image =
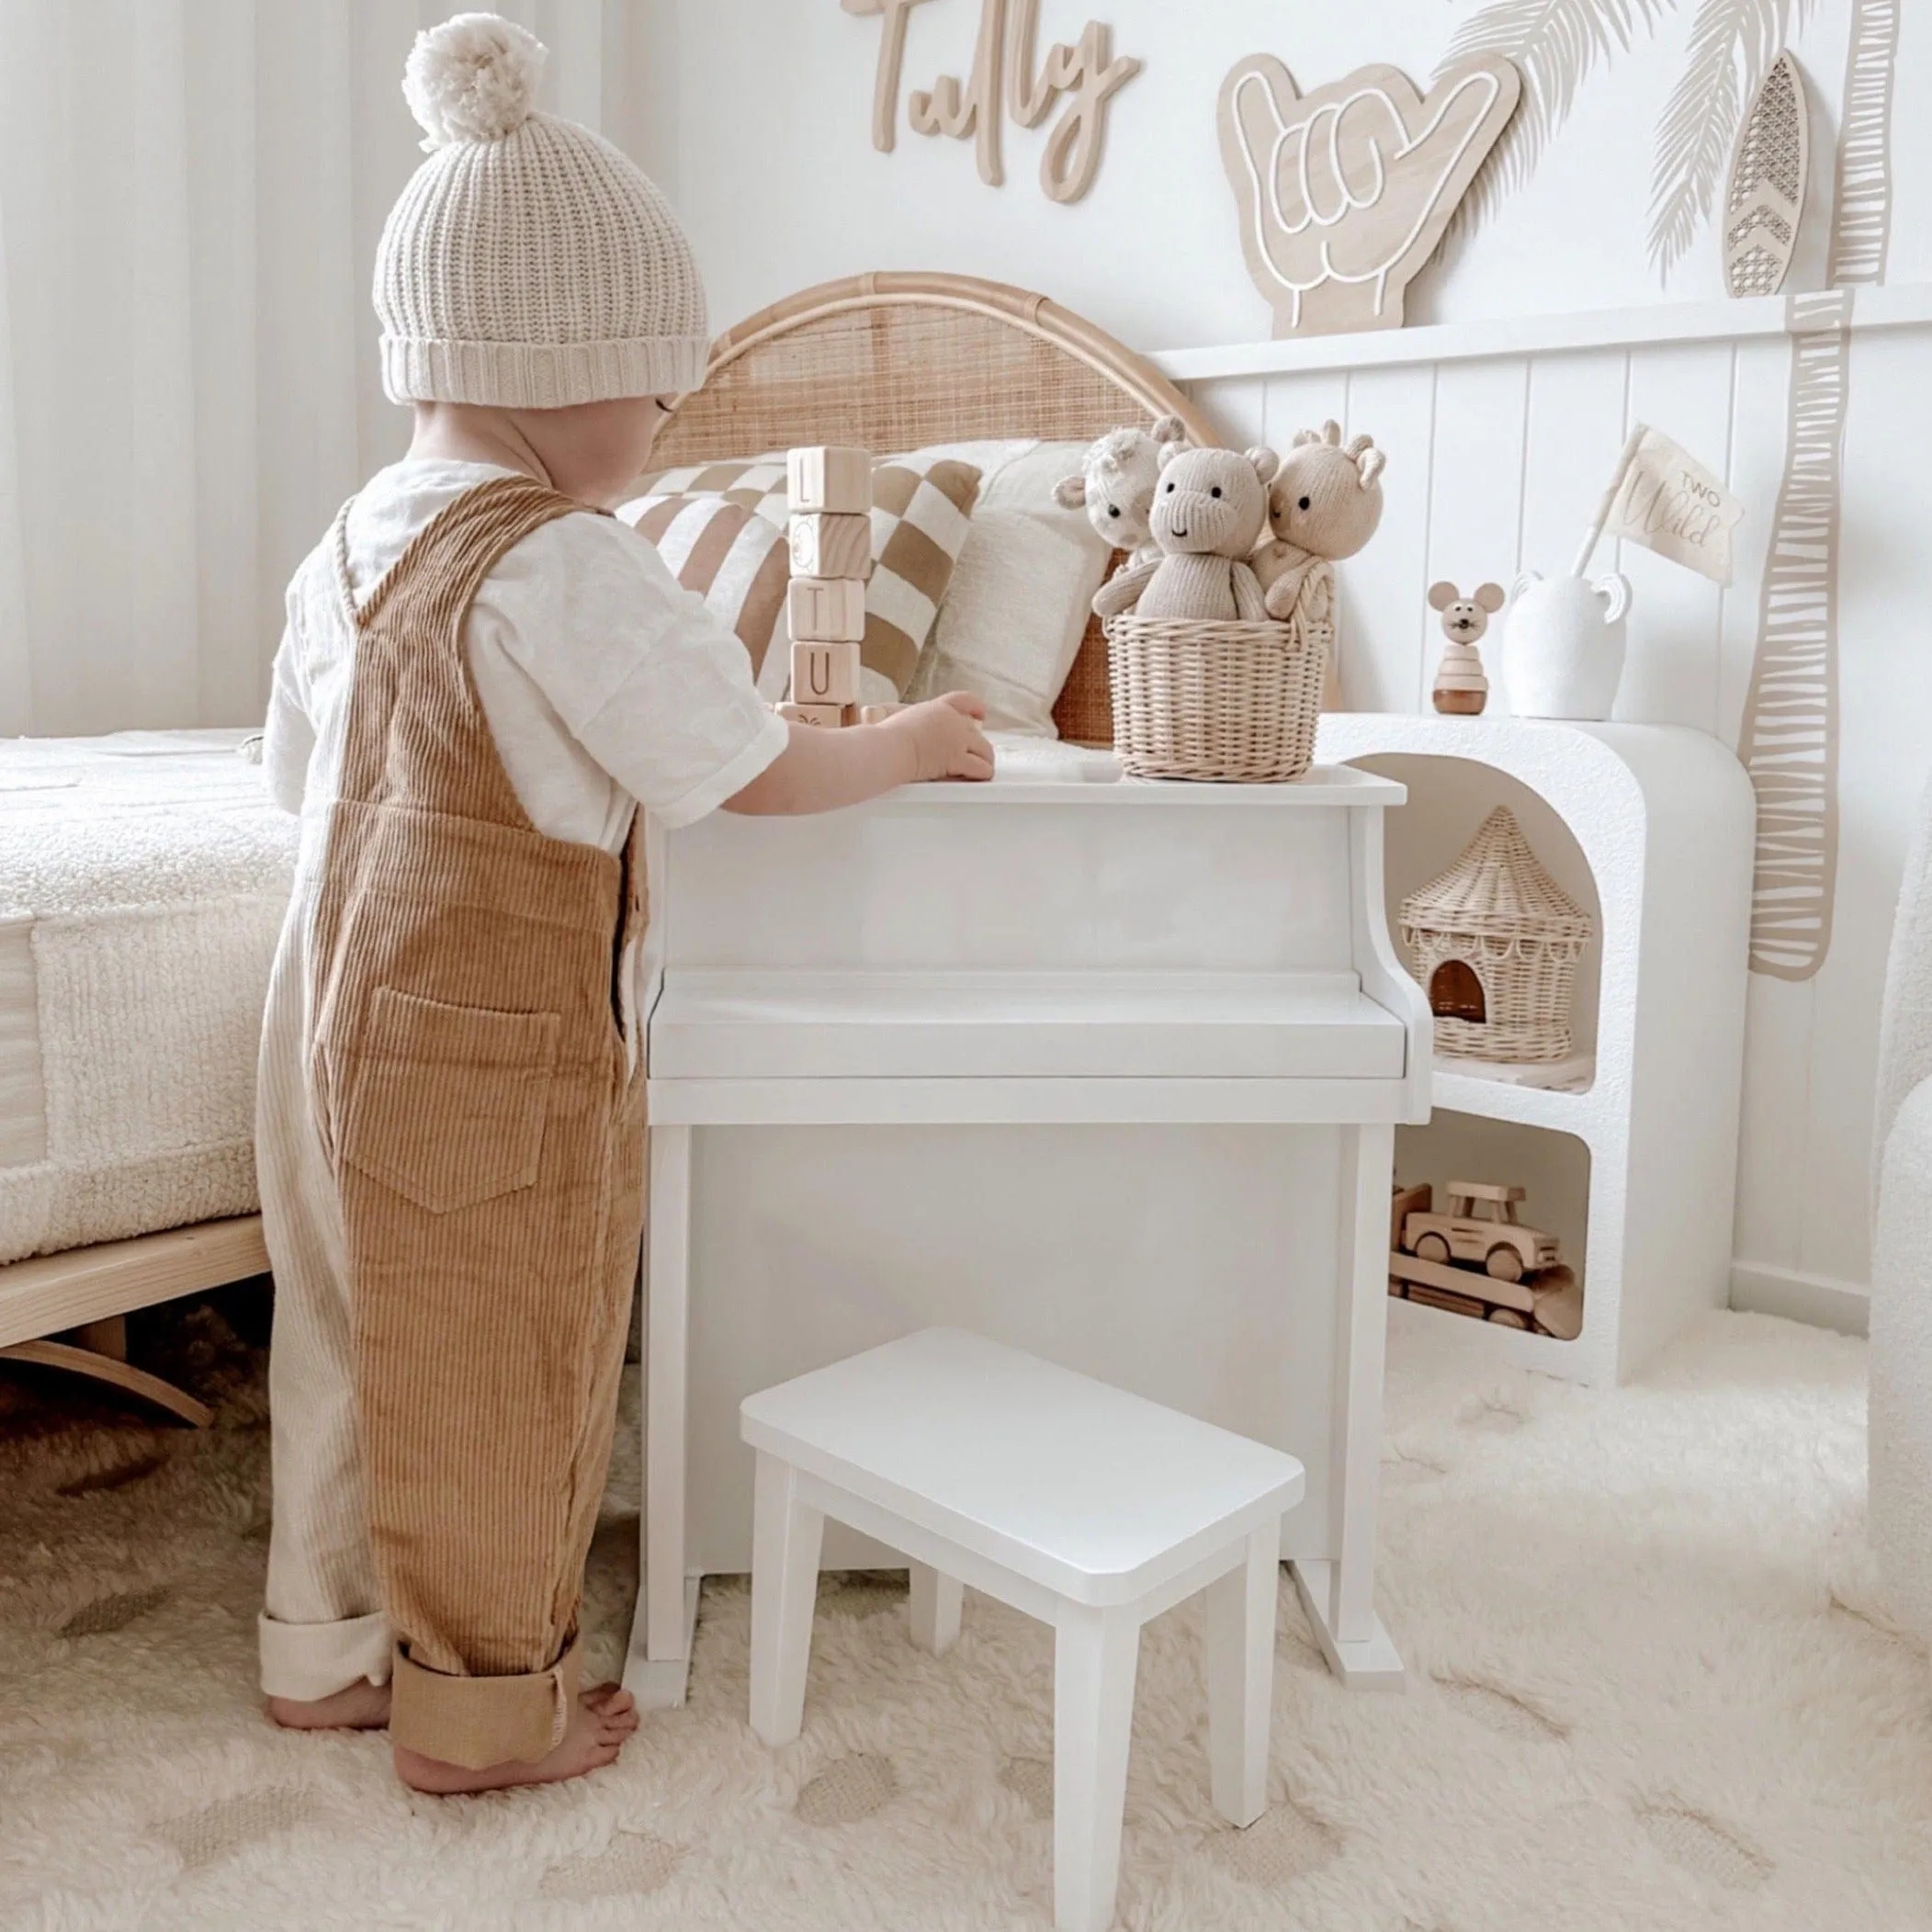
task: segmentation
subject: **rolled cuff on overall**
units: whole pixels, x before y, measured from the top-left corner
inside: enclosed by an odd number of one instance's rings
[[[385,1613],[378,1612],[330,1623],[294,1623],[278,1621],[264,1613],[257,1617],[262,1689],[268,1696],[304,1701],[321,1700],[365,1680],[379,1686],[388,1680],[393,1641],[392,1629]]]
[[[476,1770],[512,1761],[533,1762],[543,1758],[562,1741],[578,1692],[582,1660],[575,1638],[553,1666],[540,1672],[514,1676],[474,1677],[442,1674],[412,1661],[399,1643],[393,1658],[390,1737],[395,1744],[441,1762]]]

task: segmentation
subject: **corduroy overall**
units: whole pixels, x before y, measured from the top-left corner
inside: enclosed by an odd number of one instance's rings
[[[342,1201],[371,1546],[396,1638],[390,1734],[399,1745],[468,1768],[543,1757],[561,1739],[577,1688],[576,1636],[583,1566],[604,1482],[644,1210],[644,1089],[640,1057],[627,1041],[621,968],[644,916],[639,837],[634,825],[626,857],[539,834],[512,788],[467,666],[463,619],[498,559],[547,522],[583,507],[531,481],[503,478],[469,491],[425,526],[357,612],[353,698],[313,932],[312,1083],[321,1136]]]

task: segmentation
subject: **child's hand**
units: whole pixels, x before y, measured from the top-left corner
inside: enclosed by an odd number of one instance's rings
[[[995,753],[980,726],[987,714],[984,701],[967,693],[953,693],[935,700],[903,710],[876,728],[894,735],[912,751],[913,782],[956,780],[987,781],[993,776]]]

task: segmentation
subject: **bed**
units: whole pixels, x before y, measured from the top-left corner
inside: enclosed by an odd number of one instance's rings
[[[292,877],[298,826],[266,797],[259,767],[240,754],[241,731],[127,732],[96,740],[9,741],[0,754],[0,1345],[15,1357],[96,1373],[198,1421],[199,1406],[126,1365],[118,1324],[127,1312],[187,1291],[265,1271],[253,1163],[254,1063],[269,963]],[[85,1331],[77,1343],[44,1339],[68,1328]]]
[[[270,804],[235,732],[186,732],[0,745],[0,1349],[101,1375],[198,1420],[198,1405],[125,1365],[118,1323],[129,1311],[266,1271],[252,1168],[252,1093],[256,1036],[270,957],[292,870],[297,825]],[[1122,423],[1177,413],[1201,442],[1218,440],[1191,401],[1139,356],[1044,296],[945,274],[878,274],[831,283],[791,298],[733,329],[716,344],[706,385],[681,405],[658,446],[661,464],[699,463],[800,444],[848,443],[882,452],[1014,436],[1084,442]],[[1104,647],[1095,629],[1081,650],[1055,714],[1063,739],[1078,744],[1112,743]],[[76,1342],[44,1339],[78,1328]]]

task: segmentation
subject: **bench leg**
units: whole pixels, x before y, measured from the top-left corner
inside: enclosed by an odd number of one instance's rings
[[[1280,1520],[1274,1519],[1248,1537],[1245,1560],[1207,1587],[1204,1596],[1204,1658],[1209,1706],[1211,1791],[1215,1809],[1237,1827],[1256,1823],[1266,1808],[1278,1579]]]
[[[929,1566],[914,1562],[910,1564],[910,1614],[911,1641],[919,1647],[936,1655],[943,1654],[957,1640],[961,1627],[964,1585]]]
[[[1056,1622],[1054,1745],[1055,1923],[1060,1932],[1105,1932],[1113,1924],[1140,1629],[1134,1613],[1062,1603]]]
[[[751,1660],[751,1723],[758,1737],[774,1747],[794,1741],[800,1734],[823,1529],[823,1513],[798,1501],[797,1471],[773,1456],[758,1454],[755,1475]]]

